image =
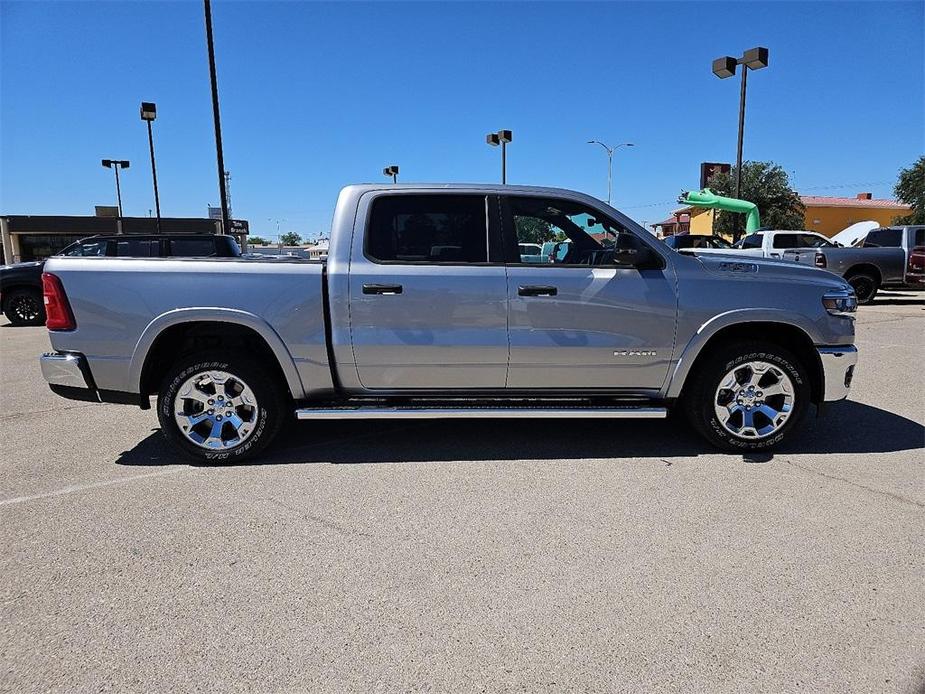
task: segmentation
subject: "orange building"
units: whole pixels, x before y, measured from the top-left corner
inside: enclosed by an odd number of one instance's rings
[[[852,198],[819,196],[800,196],[805,208],[804,229],[817,232],[830,237],[854,223],[865,221],[873,221],[882,226],[892,225],[895,218],[903,216],[909,213],[911,206],[891,199],[874,199],[871,193],[864,192]],[[676,233],[712,234],[715,210],[693,207],[685,207],[674,211],[671,218],[652,225],[653,230],[660,236],[669,236]]]
[[[874,199],[871,193],[865,192],[851,198],[815,196],[800,196],[805,208],[805,229],[823,234],[830,237],[854,223],[865,221],[873,221],[883,226],[892,225],[895,218],[909,214],[912,206],[889,199]]]

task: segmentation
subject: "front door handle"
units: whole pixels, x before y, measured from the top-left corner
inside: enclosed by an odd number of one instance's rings
[[[518,293],[521,296],[557,296],[557,287],[545,285],[528,285],[526,286],[519,286]]]
[[[372,295],[378,294],[381,295],[391,295],[402,294],[403,288],[401,284],[364,284],[362,288],[363,294]]]

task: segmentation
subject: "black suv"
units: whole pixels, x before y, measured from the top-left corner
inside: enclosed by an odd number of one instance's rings
[[[146,235],[126,234],[113,236],[94,236],[76,242],[64,248],[56,255],[99,257],[111,256],[129,257],[241,257],[240,248],[232,236],[224,235],[197,234]],[[0,309],[14,325],[40,325],[45,323],[41,277],[45,260],[0,267]]]

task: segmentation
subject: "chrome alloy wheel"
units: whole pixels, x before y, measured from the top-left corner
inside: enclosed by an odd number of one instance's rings
[[[252,390],[243,380],[227,372],[210,370],[190,376],[180,387],[174,401],[174,418],[179,429],[188,440],[200,447],[211,450],[227,450],[241,444],[251,436],[257,424],[259,412],[257,400]]]
[[[763,361],[750,361],[733,368],[722,378],[715,394],[714,403],[715,413],[722,426],[730,433],[738,437],[752,439],[761,439],[772,435],[783,426],[793,411],[795,392],[791,379],[779,366]]]

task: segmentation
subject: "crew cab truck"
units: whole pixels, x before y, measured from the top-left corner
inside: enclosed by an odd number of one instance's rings
[[[685,255],[674,252],[620,212],[587,195],[560,189],[516,185],[350,185],[339,194],[332,225],[329,256],[325,262],[306,260],[51,258],[44,274],[49,334],[54,351],[41,357],[42,372],[54,391],[69,398],[147,406],[155,394],[161,430],[181,451],[204,460],[240,460],[259,453],[293,414],[299,419],[518,417],[523,418],[664,418],[671,407],[681,409],[707,441],[729,450],[765,449],[781,442],[812,406],[847,396],[855,365],[853,291],[843,279],[815,268],[761,259]],[[547,263],[523,262],[518,243],[546,240],[569,239]]]
[[[853,288],[860,304],[872,303],[880,287],[899,288],[920,288],[921,284],[916,272],[915,248],[925,246],[925,225],[884,227],[869,231],[861,247],[820,247],[811,251],[799,249],[785,251],[783,256],[786,260],[813,265],[828,270],[845,278]]]
[[[760,230],[745,235],[731,247],[717,247],[708,250],[712,253],[771,258],[784,258],[787,249],[828,248],[835,248],[836,244],[832,243],[828,238],[816,232],[785,230]]]

